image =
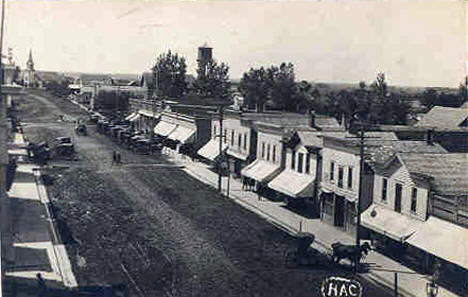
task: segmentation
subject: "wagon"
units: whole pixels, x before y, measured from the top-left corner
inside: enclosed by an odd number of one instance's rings
[[[294,235],[295,248],[288,251],[286,255],[286,264],[289,265],[308,266],[321,264],[320,254],[311,248],[311,244],[315,241],[315,235],[311,233],[305,232],[301,232]]]

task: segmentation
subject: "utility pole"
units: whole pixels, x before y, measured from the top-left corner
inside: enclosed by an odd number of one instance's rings
[[[361,204],[363,193],[363,182],[365,171],[364,173],[365,161],[364,155],[365,143],[365,137],[364,128],[361,124],[360,131],[360,135],[359,139],[360,145],[360,160],[359,181],[358,198],[357,202],[356,223],[356,246],[359,247],[360,245],[360,236],[361,214]]]
[[[223,154],[222,143],[224,139],[223,136],[223,119],[224,107],[220,105],[219,110],[219,125],[220,129],[219,138],[219,152],[218,171],[218,191],[221,192],[222,188],[222,178],[221,165],[224,160],[223,159]]]

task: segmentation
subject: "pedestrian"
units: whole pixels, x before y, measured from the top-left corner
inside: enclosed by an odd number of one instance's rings
[[[45,293],[47,289],[45,280],[42,277],[41,273],[37,273],[36,275],[37,279],[38,291],[38,297],[41,297],[45,296]]]
[[[113,153],[113,157],[112,155],[113,161],[112,159],[112,164],[115,164],[117,160],[117,153],[114,149]]]
[[[117,164],[121,164],[121,156],[120,152],[117,152],[116,155],[116,162]]]

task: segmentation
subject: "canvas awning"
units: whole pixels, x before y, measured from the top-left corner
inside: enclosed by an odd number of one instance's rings
[[[268,182],[278,174],[281,169],[280,169],[279,165],[269,162],[263,160],[257,159],[252,163],[244,168],[241,172],[241,174],[247,177],[255,180],[259,182]]]
[[[389,208],[374,203],[365,210],[361,215],[361,221],[362,225],[372,230],[387,236],[399,242],[404,242],[422,226],[424,222],[406,215],[397,212]]]
[[[198,155],[202,156],[202,157],[207,159],[213,161],[219,156],[219,139],[212,139],[200,149],[198,151]],[[223,143],[222,144],[222,149],[223,151],[227,149],[227,144]]]
[[[136,114],[137,113],[132,113],[126,117],[125,120],[131,120]]]
[[[248,154],[246,153],[244,153],[238,150],[232,149],[234,148],[229,147],[227,150],[227,154],[235,158],[245,161],[248,159]]]
[[[193,129],[185,127],[179,125],[176,128],[171,134],[169,134],[168,138],[172,140],[181,142],[182,144],[190,142],[195,134],[195,129]]]
[[[140,115],[138,114],[136,114],[128,121],[133,122],[139,119],[140,117]]]
[[[268,185],[271,189],[295,198],[306,197],[310,197],[313,195],[314,183],[314,177],[310,175],[306,174],[302,174],[297,172],[290,169],[286,169],[271,181]]]
[[[141,115],[148,117],[154,117],[154,118],[158,116],[158,113],[152,111],[141,109],[137,112]]]
[[[155,126],[154,131],[154,133],[159,135],[162,136],[167,136],[173,132],[176,128],[176,125],[174,124],[163,121],[161,121]]]
[[[412,236],[406,241],[410,244],[435,256],[462,267],[468,270],[468,229],[462,227],[435,217],[434,216],[430,216],[427,221],[423,223],[422,227]]]

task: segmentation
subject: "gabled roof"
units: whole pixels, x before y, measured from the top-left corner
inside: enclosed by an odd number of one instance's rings
[[[416,127],[433,128],[441,128],[446,129],[455,128],[459,128],[462,123],[468,118],[468,109],[460,107],[460,108],[445,107],[439,106],[434,106],[428,113],[424,115],[420,121],[415,125]]]
[[[394,158],[400,153],[410,153],[414,154],[421,153],[426,153],[443,154],[448,152],[440,145],[436,143],[430,145],[423,141],[393,141],[391,142],[383,142],[382,145],[374,149],[371,154],[370,158],[372,165],[381,167],[386,165]]]
[[[433,178],[433,191],[442,195],[459,195],[468,196],[468,153],[462,153],[437,154],[431,153],[399,153],[398,157],[406,167],[410,173],[422,174],[430,176]]]

